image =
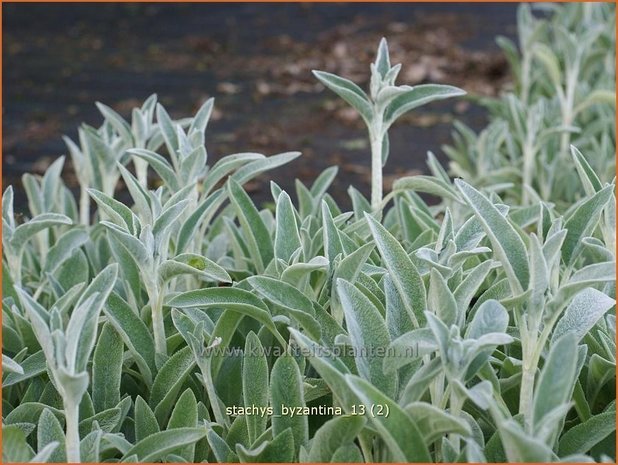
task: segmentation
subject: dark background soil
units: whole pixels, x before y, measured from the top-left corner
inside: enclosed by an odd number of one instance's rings
[[[269,200],[268,178],[292,190],[294,177],[308,183],[324,168],[338,164],[340,171],[331,193],[348,206],[346,190],[350,184],[369,193],[369,152],[362,123],[340,100],[317,84],[309,70],[320,69],[341,74],[365,87],[378,40],[384,35],[389,41],[393,63],[404,63],[398,82],[412,85],[425,82],[446,83],[463,87],[471,96],[494,95],[509,84],[509,69],[495,42],[495,35],[515,35],[516,4],[386,4],[250,4],[3,4],[3,187],[15,184],[18,205],[25,205],[19,179],[24,172],[43,172],[50,162],[66,151],[60,135],[76,136],[76,128],[82,121],[98,127],[102,119],[93,103],[103,101],[124,115],[155,91],[173,117],[190,116],[208,96],[216,96],[216,110],[206,135],[210,163],[234,152],[258,151],[268,155],[290,150],[301,150],[304,156],[247,186],[258,201]],[[392,154],[384,171],[387,187],[394,177],[425,171],[426,152],[431,149],[444,162],[439,146],[449,142],[453,117],[479,129],[485,122],[485,112],[470,99],[461,99],[424,106],[403,119],[390,132]],[[64,173],[71,186],[71,168],[67,166]]]

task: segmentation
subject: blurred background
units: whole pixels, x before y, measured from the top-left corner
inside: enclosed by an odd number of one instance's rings
[[[486,123],[485,111],[474,103],[479,96],[495,95],[509,85],[509,66],[494,41],[497,34],[515,38],[516,4],[425,4],[421,3],[339,4],[144,4],[4,4],[3,8],[3,158],[2,162],[3,188],[13,183],[18,207],[26,204],[19,177],[25,172],[42,173],[53,160],[67,152],[61,137],[64,133],[74,139],[81,121],[98,127],[103,121],[93,102],[102,101],[126,117],[151,94],[156,92],[172,117],[191,116],[205,99],[214,95],[216,109],[206,134],[210,165],[222,156],[237,152],[256,151],[267,155],[298,149],[304,156],[245,186],[257,202],[270,201],[269,178],[292,193],[295,177],[308,183],[327,166],[339,165],[339,174],[330,192],[344,206],[349,206],[346,190],[352,184],[368,195],[370,175],[369,149],[363,124],[343,102],[316,82],[310,71],[318,69],[341,74],[367,89],[370,65],[381,36],[388,38],[392,63],[404,63],[398,84],[443,83],[463,87],[472,97],[431,104],[407,114],[390,132],[391,154],[385,170],[386,190],[396,177],[424,172],[427,150],[431,150],[444,162],[439,146],[449,142],[454,117],[477,129]],[[75,186],[69,161],[63,174],[69,186]]]

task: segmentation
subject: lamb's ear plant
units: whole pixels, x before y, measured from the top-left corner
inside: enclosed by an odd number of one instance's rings
[[[600,51],[613,47],[608,4],[551,6],[541,20],[525,4],[519,11],[520,52],[501,39],[516,73],[514,94],[489,103],[495,118],[478,137],[460,124],[456,148],[449,149],[455,181],[431,152],[426,161],[430,174],[397,179],[387,197],[381,194],[381,169],[388,153],[388,129],[401,114],[419,105],[462,92],[449,86],[394,86],[399,67],[390,65],[385,41],[380,44],[368,94],[343,78],[316,71],[317,77],[359,111],[369,130],[374,171],[371,202],[350,186],[351,212],[341,208],[328,191],[338,170],[331,166],[309,183],[295,182],[295,195],[270,182],[271,204],[259,206],[242,187],[250,179],[298,158],[298,151],[266,156],[252,152],[224,156],[209,166],[205,132],[214,101],[206,101],[193,117],[174,121],[153,95],[126,120],[109,107],[98,104],[105,120],[100,128],[81,127],[79,146],[67,140],[80,186],[79,203],[62,181],[63,157],[53,163],[43,176],[23,175],[27,204],[23,217],[9,185],[3,194],[3,394],[3,462],[370,462],[486,462],[615,461],[616,320],[615,315],[615,180],[611,177],[615,139],[606,91],[616,72]],[[573,51],[553,42],[560,35]],[[122,179],[128,202],[117,192]]]
[[[367,127],[371,150],[371,205],[374,210],[378,209],[381,204],[383,195],[383,185],[382,170],[388,158],[389,150],[388,130],[399,117],[413,109],[431,102],[466,94],[462,89],[446,85],[426,84],[414,86],[403,85],[396,87],[395,82],[401,68],[401,64],[391,65],[386,38],[382,39],[379,45],[375,62],[371,64],[370,90],[369,95],[350,80],[322,71],[313,71],[319,81],[342,98],[358,112]]]
[[[564,230],[559,219],[553,221],[543,244],[535,233],[527,237],[527,244],[522,239],[517,227],[504,218],[490,201],[472,187],[460,181],[457,185],[463,197],[475,212],[491,242],[496,258],[502,263],[512,294],[515,298],[514,312],[515,322],[519,329],[522,351],[522,375],[520,397],[520,409],[527,429],[533,428],[533,393],[539,360],[552,333],[555,339],[566,332],[594,325],[616,302],[603,293],[587,286],[614,280],[615,261],[591,266],[604,268],[602,273],[598,274],[584,268],[572,276],[570,270],[560,274],[560,259],[572,264],[575,251],[579,245],[583,235],[587,234],[583,229],[594,230],[601,211],[609,201],[614,188],[609,186],[581,202],[566,221]],[[585,301],[589,314],[584,316],[578,308]],[[564,311],[570,301],[570,306]]]
[[[19,288],[16,289],[22,304],[31,322],[33,331],[41,345],[53,383],[62,400],[66,430],[66,459],[70,462],[80,462],[79,409],[81,400],[89,385],[88,363],[96,341],[99,316],[104,304],[116,281],[118,265],[112,264],[102,271],[91,283],[76,302],[66,326],[63,321],[67,316],[62,314],[58,307],[53,307],[48,311],[39,304],[26,292]]]
[[[572,203],[578,200],[581,192],[570,150],[570,144],[577,146],[599,178],[605,182],[611,181],[615,172],[615,74],[615,62],[607,58],[615,54],[615,13],[613,5],[605,4],[594,7],[583,4],[568,9],[554,4],[549,15],[535,15],[530,4],[522,4],[518,11],[518,47],[507,37],[497,39],[511,66],[515,80],[515,88],[497,98],[486,98],[481,101],[490,109],[491,123],[477,134],[461,123],[456,123],[452,144],[443,148],[451,160],[450,167],[453,175],[464,177],[478,188],[504,182],[508,198],[525,205],[533,204],[536,198],[555,203],[562,212]]]
[[[24,255],[37,250],[37,260],[42,260],[46,258],[49,247],[48,237],[42,235],[45,230],[55,227],[72,224],[71,219],[65,215],[56,213],[44,213],[36,214],[27,222],[23,224],[17,224],[14,217],[13,190],[10,185],[5,191],[2,198],[3,208],[3,248],[8,264],[9,276],[15,285],[20,285],[23,277],[23,264],[28,258]],[[37,241],[35,250],[27,248],[29,241]]]
[[[5,369],[7,373],[11,373],[24,374],[24,371],[22,366],[9,357],[3,354],[2,357],[2,366],[4,371]]]
[[[103,125],[96,129],[83,123],[78,132],[78,143],[64,136],[80,187],[79,213],[80,221],[84,225],[90,222],[90,202],[87,190],[94,187],[108,195],[113,195],[120,174],[117,168],[117,162],[126,162],[127,150],[134,148],[157,150],[164,142],[161,125],[154,122],[154,113],[158,97],[154,94],[145,100],[140,108],[133,109],[131,123],[124,120],[119,114],[109,107],[101,103],[97,103],[97,107],[105,119]],[[142,186],[146,186],[147,166],[142,160],[136,159],[136,166],[137,174]]]

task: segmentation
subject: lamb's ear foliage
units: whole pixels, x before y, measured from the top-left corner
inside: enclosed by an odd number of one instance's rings
[[[306,446],[308,441],[308,417],[304,415],[293,416],[283,411],[283,408],[301,409],[305,406],[302,381],[298,365],[292,356],[286,355],[278,359],[274,364],[271,375],[270,392],[272,405],[274,413],[271,421],[273,434],[276,436],[288,429],[291,429],[296,454],[301,446]]]
[[[359,374],[390,397],[394,397],[397,383],[397,377],[392,375],[386,376],[383,370],[383,358],[375,354],[386,348],[390,342],[389,336],[385,321],[377,309],[363,293],[350,283],[340,279],[337,284],[340,300],[344,311],[346,324],[350,338],[350,342],[356,353],[355,362]]]
[[[615,143],[614,86],[615,6],[607,2],[549,6],[542,16],[523,4],[518,13],[518,44],[498,39],[513,69],[513,89],[498,98],[486,98],[491,123],[478,134],[456,121],[448,171],[429,152],[427,174],[395,180],[392,193],[382,197],[382,168],[390,152],[388,131],[399,117],[427,103],[463,94],[447,84],[395,85],[402,65],[392,64],[386,41],[380,41],[366,90],[334,74],[315,72],[317,79],[355,109],[368,128],[372,158],[372,197],[350,186],[351,211],[345,211],[328,192],[338,170],[330,166],[307,185],[296,179],[293,194],[270,182],[271,203],[257,204],[246,183],[295,159],[298,151],[266,156],[251,151],[210,159],[205,131],[213,111],[213,99],[206,100],[192,117],[175,120],[153,95],[127,115],[99,103],[101,127],[81,126],[76,141],[65,139],[79,186],[78,198],[62,181],[63,156],[42,175],[25,174],[22,181],[28,205],[16,205],[12,186],[3,193],[2,407],[3,462],[368,462],[530,462],[615,460]]]
[[[120,394],[124,349],[124,344],[121,337],[111,324],[106,323],[103,328],[93,355],[93,377],[92,381],[93,387],[93,403],[96,411],[99,412],[116,406],[120,401]]]
[[[248,408],[253,408],[253,406],[267,406],[269,399],[269,379],[268,362],[264,348],[258,336],[254,333],[250,332],[245,342],[242,376],[243,396],[244,406]],[[268,417],[264,415],[247,415],[246,418],[249,443],[254,444],[257,438],[265,432],[268,420]]]
[[[388,271],[398,293],[404,304],[408,316],[415,327],[421,326],[424,322],[423,311],[425,307],[426,297],[426,292],[419,273],[416,267],[399,242],[388,230],[372,217],[368,214],[364,214],[371,230],[376,246],[382,257],[384,265]]]
[[[486,197],[471,186],[458,179],[455,183],[465,200],[477,217],[491,243],[494,252],[504,268],[514,293],[518,293],[528,288],[529,280],[529,269],[526,246],[515,228]]]
[[[396,86],[395,81],[401,68],[400,64],[391,66],[387,42],[384,38],[380,41],[375,61],[370,65],[370,91],[368,96],[360,87],[349,80],[324,71],[313,71],[314,76],[326,87],[335,93],[350,105],[359,113],[367,128],[371,147],[372,169],[372,184],[371,207],[375,210],[380,208],[382,200],[382,169],[389,156],[389,143],[388,130],[402,115],[416,108],[429,103],[447,98],[465,95],[464,91],[453,86],[433,84],[429,85],[407,86],[409,85]]]

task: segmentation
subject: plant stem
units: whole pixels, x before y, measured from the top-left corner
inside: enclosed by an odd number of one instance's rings
[[[525,187],[532,187],[532,183],[535,159],[534,140],[534,133],[535,129],[530,127],[529,122],[527,125],[527,130],[526,139],[523,148],[523,174],[522,197],[522,205],[528,205],[530,201],[529,196],[529,191]]]
[[[445,373],[438,373],[429,385],[429,389],[431,400],[432,405],[439,406],[444,395],[444,391]]]
[[[222,412],[221,408],[212,377],[211,370],[211,355],[206,355],[205,360],[204,360],[198,364],[201,370],[203,383],[210,401],[211,406],[216,422],[221,425],[228,425],[227,416]]]
[[[456,389],[452,389],[450,397],[450,412],[455,418],[459,418],[463,404],[463,401],[458,394]],[[459,434],[454,433],[450,433],[449,438],[456,452],[459,453],[460,451],[460,438]]]
[[[566,86],[563,103],[562,111],[563,121],[563,125],[565,128],[571,125],[573,121],[573,114],[575,94],[579,72],[579,58],[577,58],[571,69],[566,72]],[[565,130],[561,135],[560,146],[560,156],[563,161],[568,158],[570,139],[571,141],[571,133]]]
[[[8,265],[8,269],[12,279],[15,286],[21,286],[22,272],[22,258],[23,252],[20,248],[20,250],[15,256],[11,253],[6,253]]]
[[[523,52],[523,55],[521,73],[521,99],[523,103],[527,105],[529,96],[530,78],[530,70],[531,54]]]
[[[523,348],[522,367],[522,377],[520,395],[520,412],[524,417],[526,429],[530,430],[532,423],[532,404],[536,371],[538,363],[537,350],[537,329],[533,328],[535,330],[528,333],[530,340],[528,340]]]
[[[80,456],[80,452],[79,421],[78,405],[69,400],[65,399],[64,404],[66,428],[66,442],[65,440],[67,462],[72,463],[78,463],[81,461]]]
[[[375,211],[379,209],[382,201],[383,191],[382,161],[383,139],[381,127],[374,127],[370,132],[371,153],[372,179],[371,202],[372,210]]]
[[[47,284],[47,278],[44,278],[39,285],[36,290],[32,297],[34,300],[38,300],[38,299],[42,293],[45,289],[45,287]]]
[[[163,304],[164,292],[154,291],[150,296],[152,321],[156,354],[157,353],[167,355],[166,339],[163,318]]]
[[[81,185],[80,192],[79,213],[80,211],[80,223],[85,226],[89,225],[90,217],[90,198],[85,185]]]
[[[134,155],[133,160],[138,181],[141,186],[147,189],[148,185],[147,173],[148,167],[148,162]]]

